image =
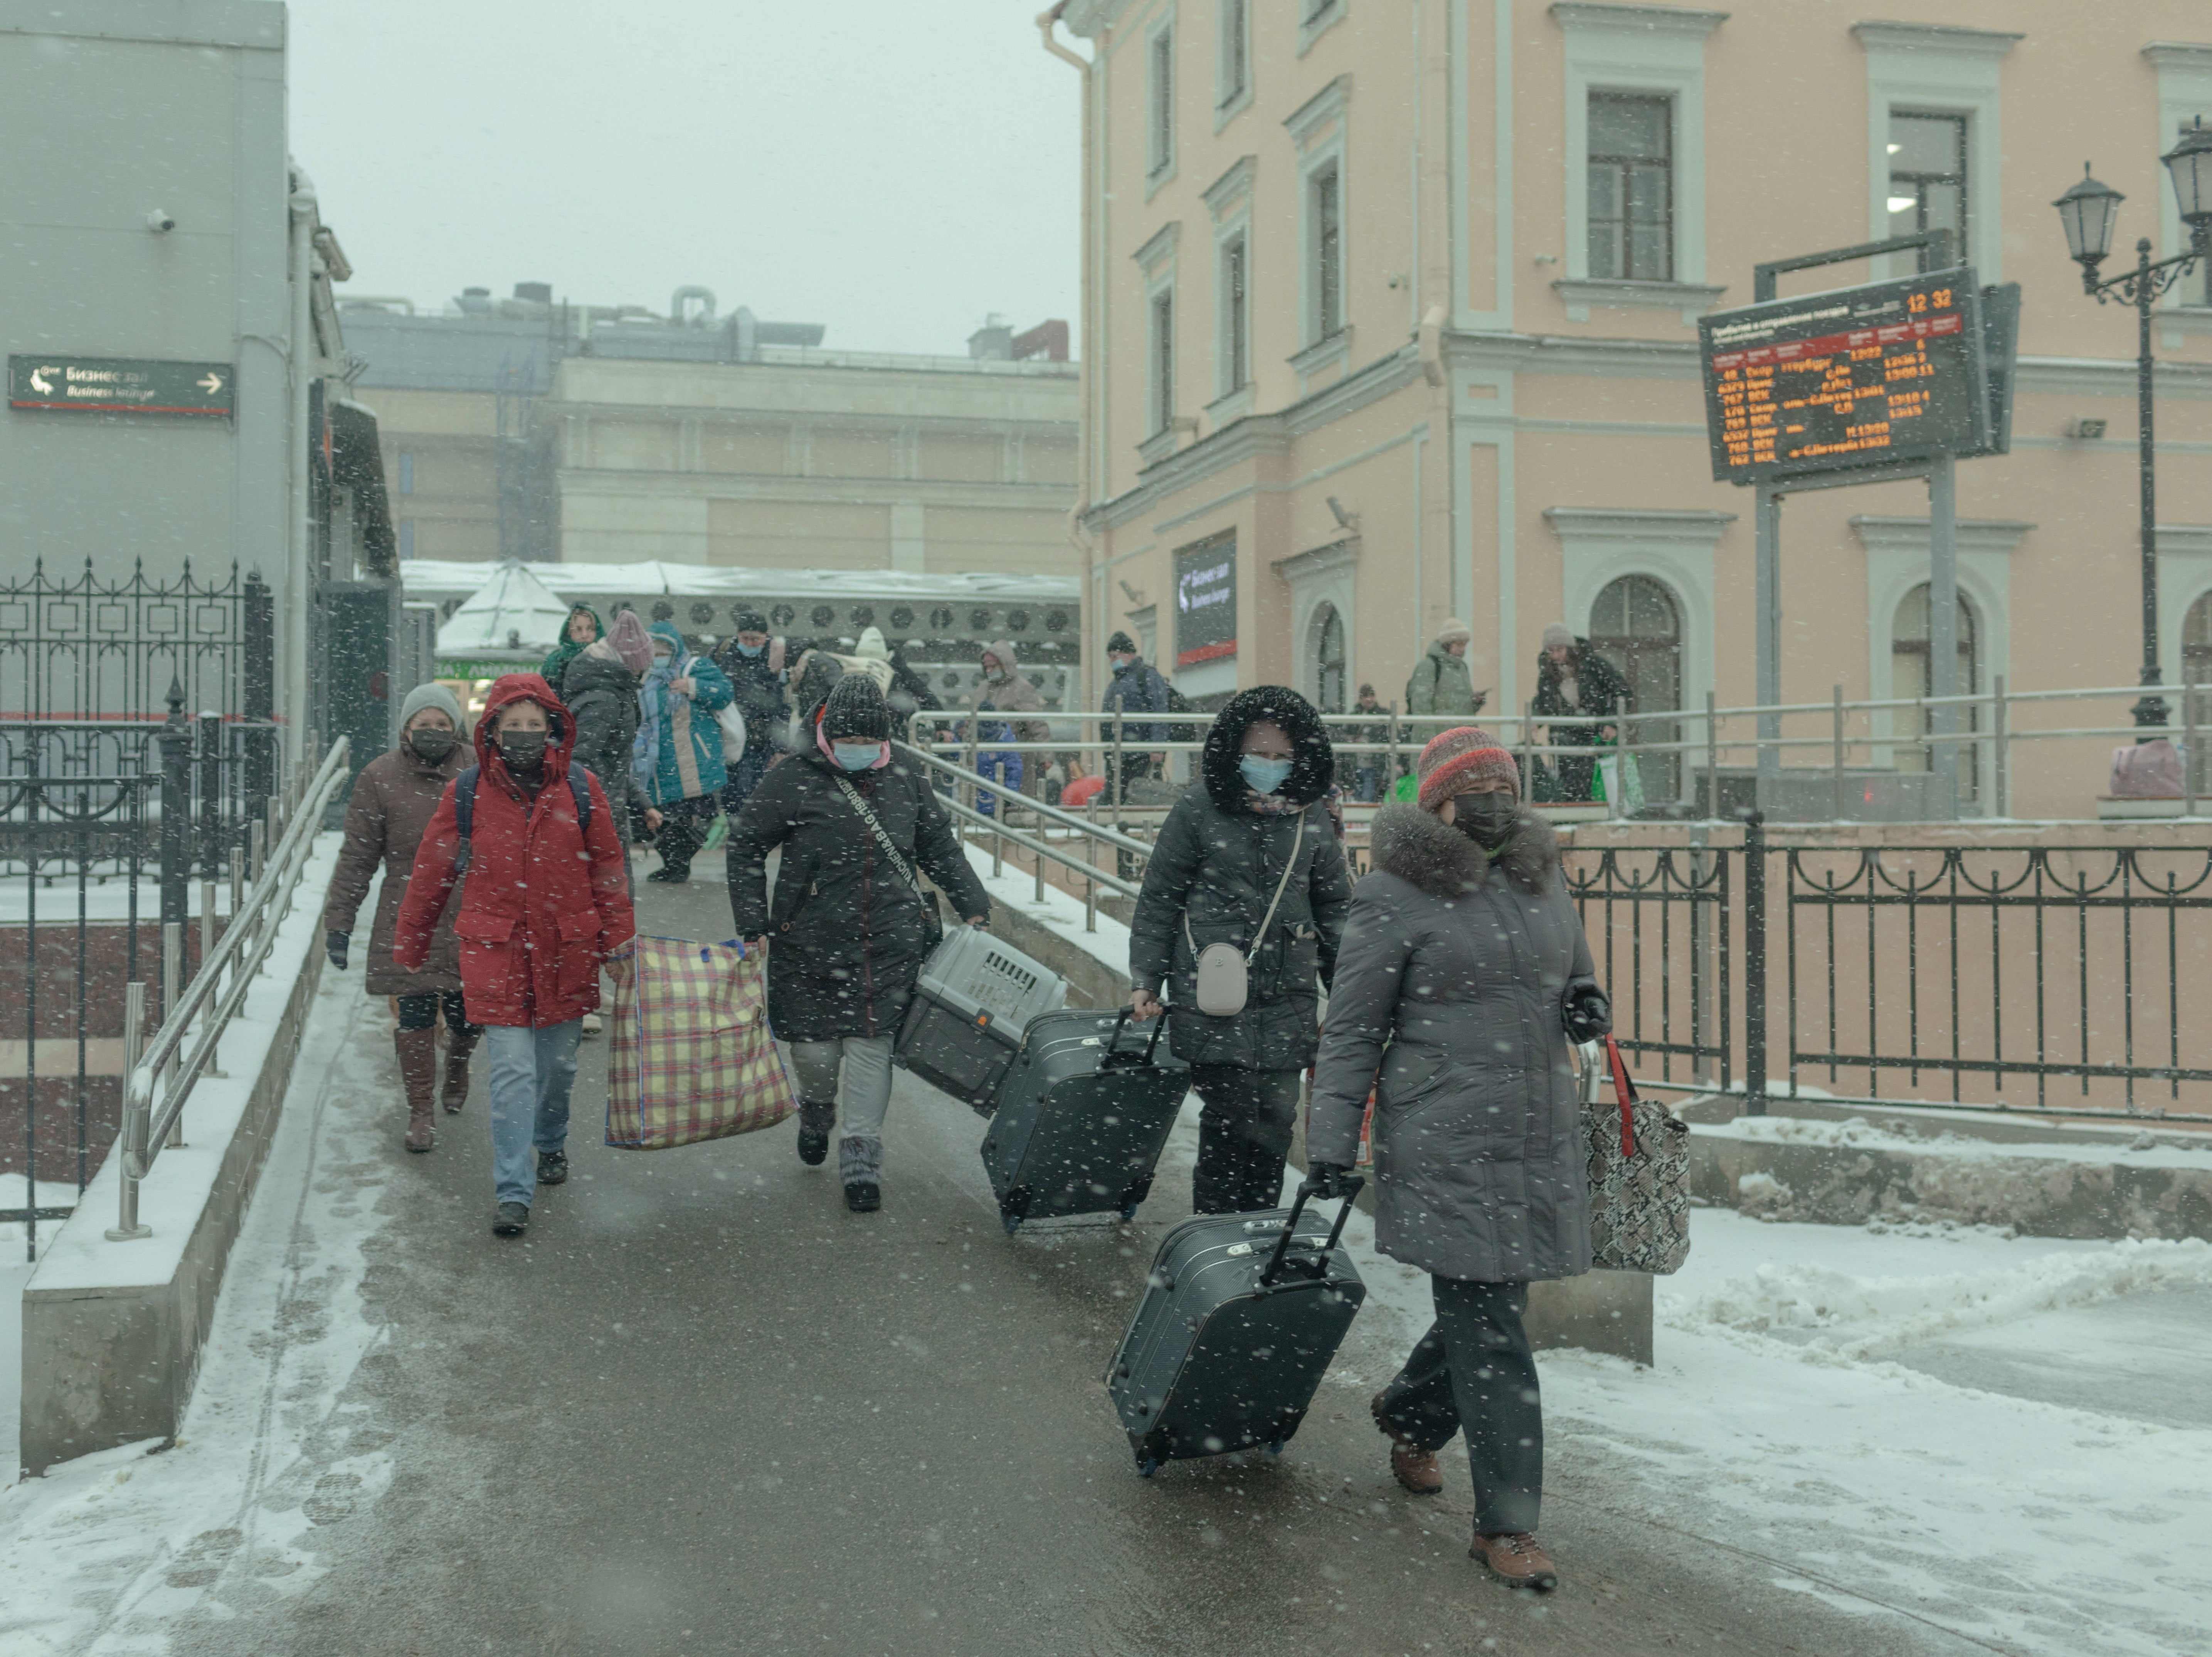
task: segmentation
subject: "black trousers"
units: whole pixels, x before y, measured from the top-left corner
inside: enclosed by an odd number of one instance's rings
[[[1285,1165],[1292,1138],[1303,1069],[1254,1070],[1229,1065],[1193,1065],[1192,1085],[1202,1098],[1200,1143],[1193,1179],[1193,1209],[1201,1214],[1247,1212],[1279,1207]]]
[[[404,1031],[416,1031],[433,1029],[437,1022],[440,1002],[443,1002],[446,1023],[449,1032],[458,1035],[472,1029],[466,1017],[463,993],[458,991],[398,997],[398,1029]]]
[[[659,806],[664,820],[653,843],[670,874],[687,877],[691,863],[711,827],[714,817],[721,808],[719,792]]]
[[[1542,1428],[1538,1375],[1522,1322],[1528,1302],[1528,1284],[1480,1282],[1431,1277],[1436,1320],[1382,1394],[1382,1415],[1390,1427],[1425,1450],[1440,1450],[1457,1432],[1465,1434],[1474,1493],[1475,1528],[1482,1533],[1532,1533],[1537,1528],[1543,1467]]]

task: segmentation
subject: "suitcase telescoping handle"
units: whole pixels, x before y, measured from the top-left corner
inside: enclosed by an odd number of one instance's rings
[[[1315,1189],[1311,1180],[1301,1181],[1290,1214],[1284,1225],[1275,1247],[1260,1279],[1262,1287],[1272,1284],[1284,1265],[1297,1223]],[[1340,1181],[1344,1195],[1344,1204],[1330,1231],[1323,1252],[1324,1255],[1334,1250],[1364,1182],[1364,1175],[1348,1174]]]
[[[1121,1009],[1112,1033],[1106,1045],[1107,1050],[1102,1063],[1102,1069],[1118,1061],[1122,1065],[1142,1064],[1148,1066],[1153,1063],[1156,1050],[1167,1023],[1166,1014],[1169,1010],[1164,1004],[1159,1015],[1155,1019],[1152,1036],[1139,1061],[1133,1053],[1115,1052],[1119,1040],[1131,1016],[1131,1009],[1126,1006]]]

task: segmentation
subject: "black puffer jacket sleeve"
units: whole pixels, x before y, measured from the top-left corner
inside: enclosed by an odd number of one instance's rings
[[[1331,832],[1324,809],[1310,807],[1309,835],[1319,829],[1323,840],[1313,860],[1309,882],[1310,900],[1319,944],[1320,976],[1323,987],[1333,992],[1337,960],[1351,906],[1352,884],[1342,847]]]
[[[734,931],[741,939],[757,937],[769,931],[769,909],[766,884],[766,860],[769,852],[786,840],[794,828],[798,788],[804,777],[796,762],[787,762],[771,768],[751,793],[727,832],[726,855],[726,881]]]
[[[990,901],[952,828],[951,820],[927,780],[912,771],[903,773],[915,797],[915,852],[921,870],[950,898],[962,920],[988,919]]]
[[[1171,809],[1149,859],[1131,925],[1130,974],[1133,987],[1159,991],[1173,970],[1176,935],[1191,891],[1206,853],[1199,825],[1210,808],[1200,790],[1185,793]],[[1328,945],[1333,955],[1335,939],[1332,935]]]

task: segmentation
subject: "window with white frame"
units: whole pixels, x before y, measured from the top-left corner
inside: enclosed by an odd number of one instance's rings
[[[1156,177],[1168,171],[1175,160],[1174,82],[1174,39],[1172,27],[1164,26],[1152,35],[1148,43],[1148,123],[1149,142],[1148,174]]]
[[[1342,197],[1340,161],[1334,157],[1307,174],[1310,313],[1310,337],[1316,343],[1332,337],[1344,328],[1342,284]]]
[[[1889,162],[1889,234],[1898,236],[1942,229],[1952,232],[1954,258],[1964,259],[1967,247],[1969,118],[1965,114],[1892,109],[1887,149]]]
[[[1342,19],[1348,0],[1297,0],[1298,33],[1296,50],[1302,58],[1319,36]]]
[[[1218,281],[1218,396],[1227,396],[1243,388],[1249,380],[1249,244],[1247,234],[1240,230],[1220,243]]]
[[[1674,99],[1663,94],[1595,90],[1589,98],[1587,190],[1588,275],[1590,278],[1668,282],[1674,280]]]
[[[1250,48],[1251,0],[1219,0],[1216,108],[1225,111],[1243,100],[1250,90]]]
[[[1150,363],[1152,428],[1155,434],[1169,429],[1176,416],[1174,332],[1175,310],[1173,287],[1170,285],[1160,288],[1150,296],[1148,355]]]

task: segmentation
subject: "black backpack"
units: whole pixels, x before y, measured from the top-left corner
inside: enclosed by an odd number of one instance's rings
[[[1166,689],[1167,708],[1169,712],[1188,713],[1199,712],[1195,706],[1171,683],[1162,677]],[[1171,723],[1168,727],[1166,740],[1174,743],[1190,743],[1199,740],[1199,726],[1194,722]]]

